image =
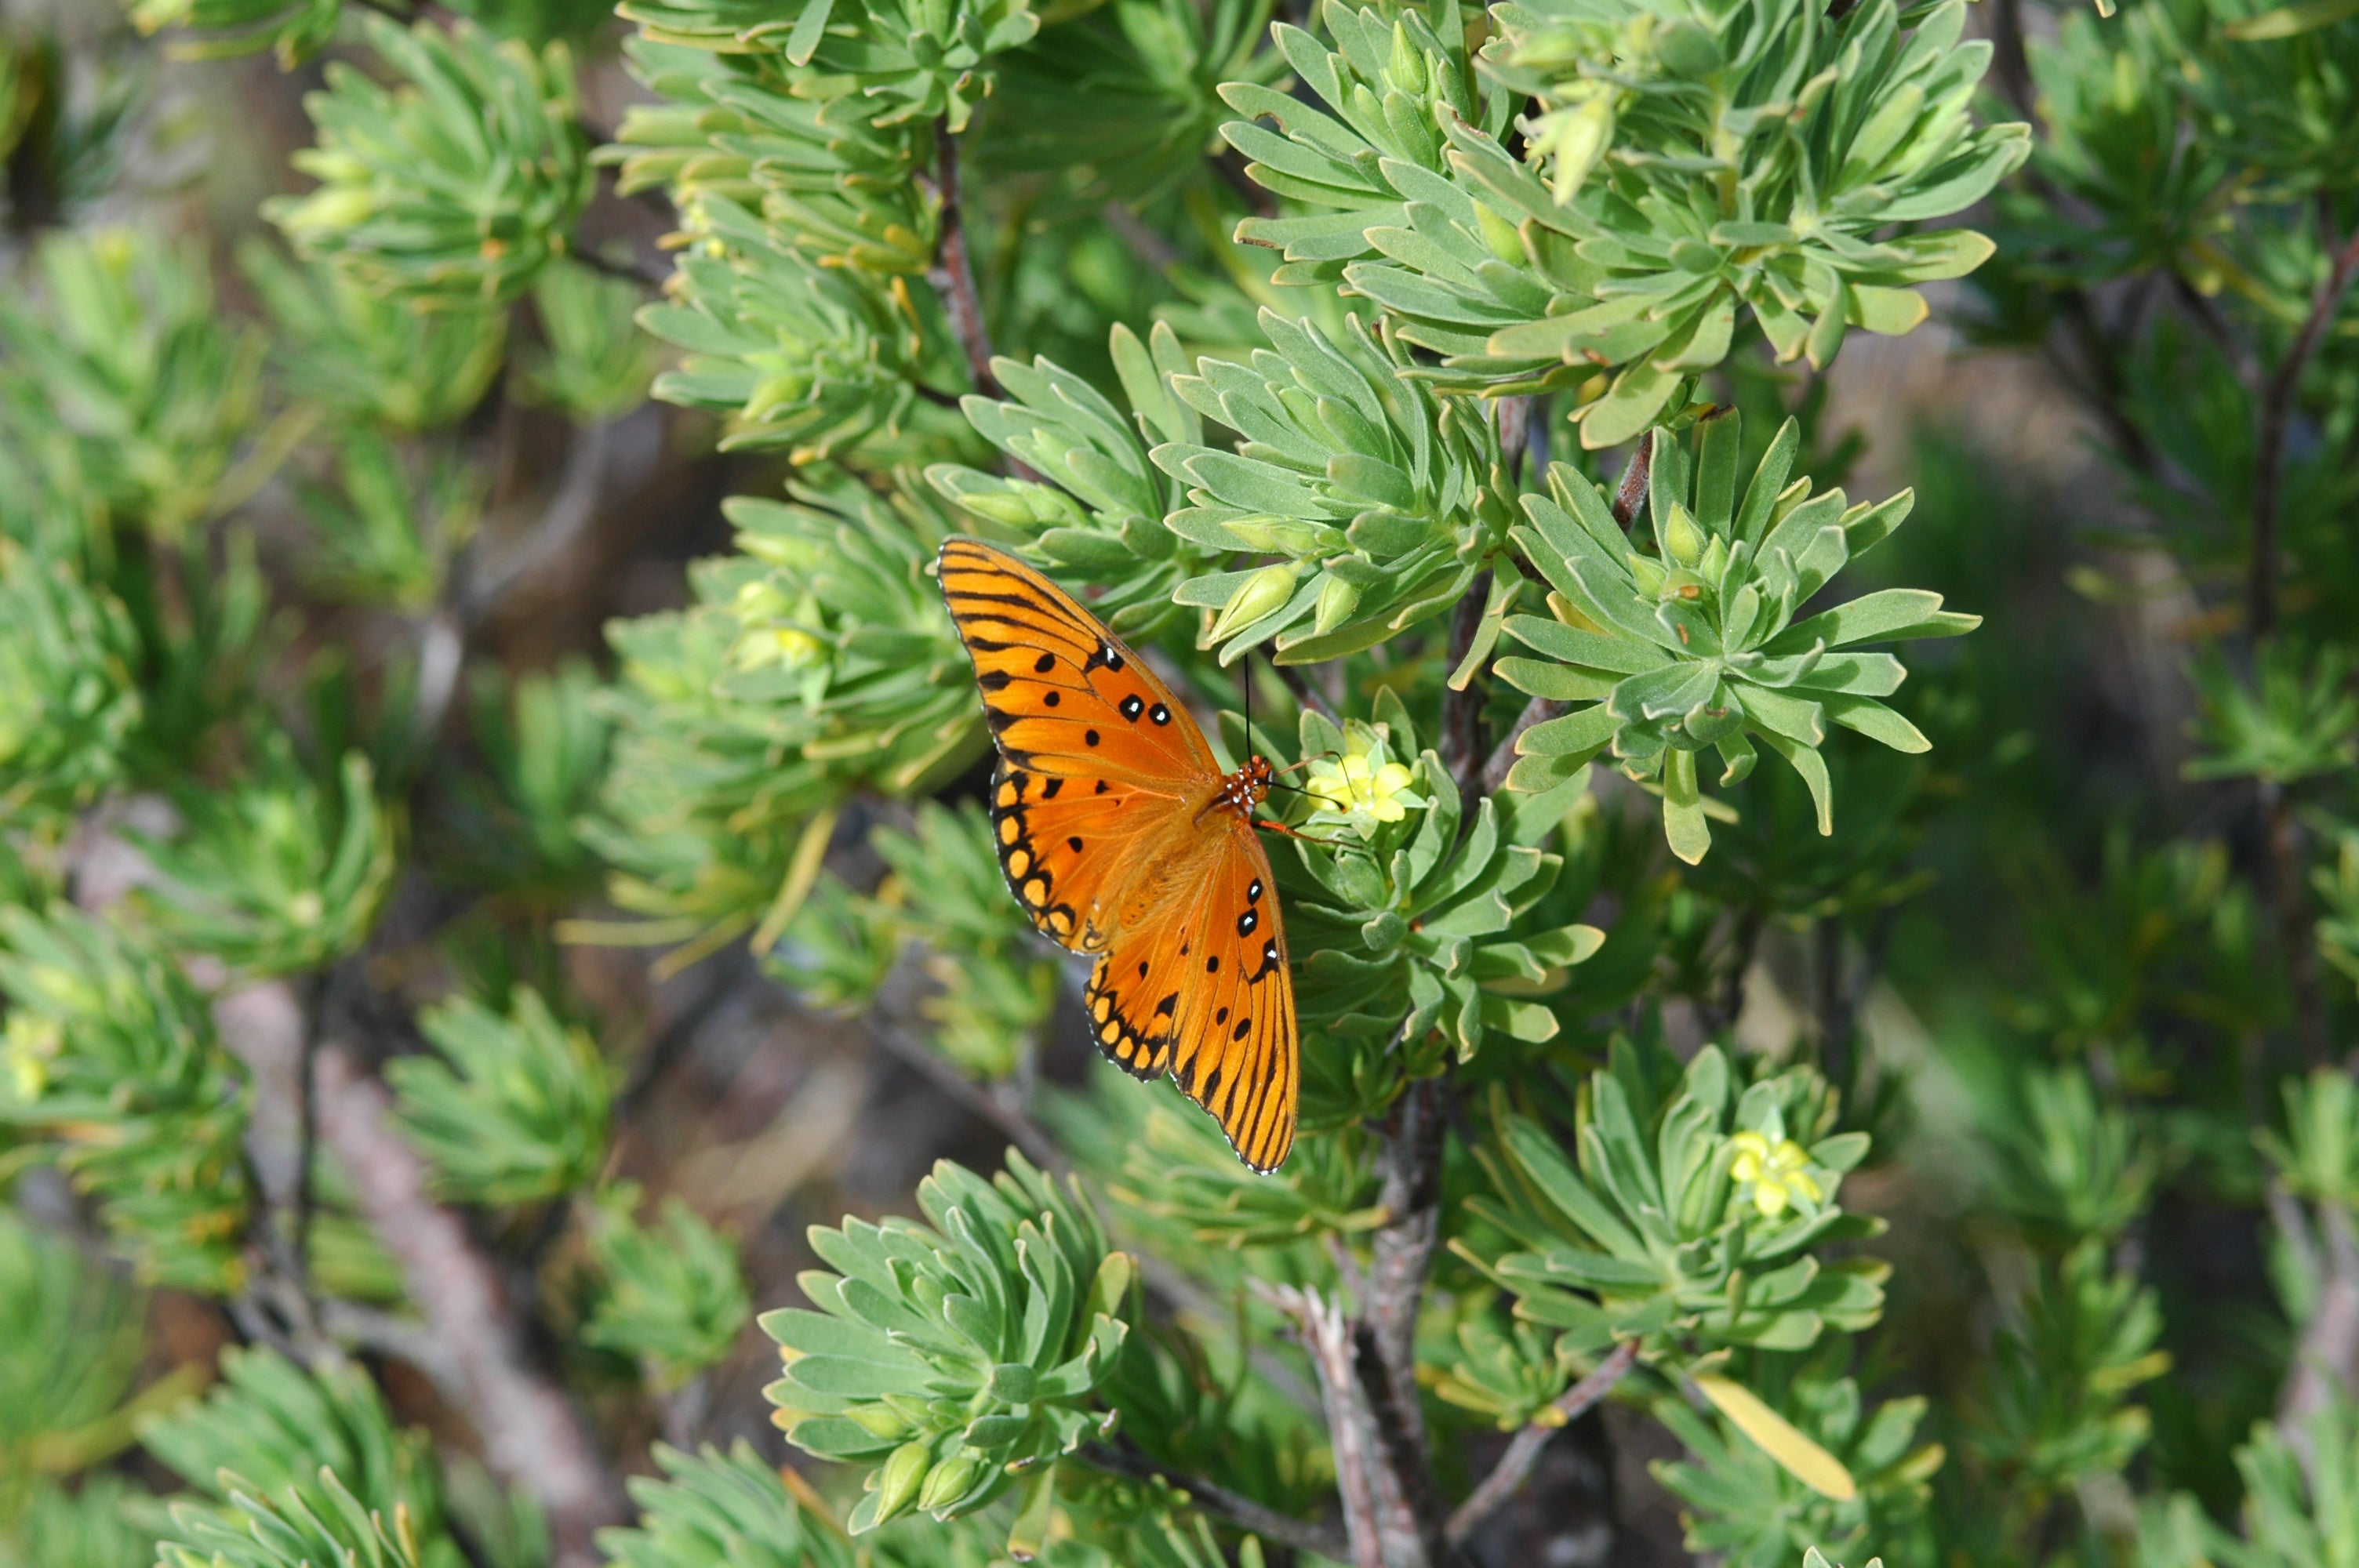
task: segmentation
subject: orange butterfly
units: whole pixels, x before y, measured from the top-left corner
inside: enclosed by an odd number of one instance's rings
[[[973,538],[952,537],[942,546],[938,569],[950,611],[973,660],[998,752],[991,815],[1005,876],[1036,927],[1067,948],[1099,957],[1083,999],[1100,1047],[1122,1068],[1145,1080],[1169,1071],[1183,1091],[1212,1114],[1245,1163],[1267,1173],[1287,1158],[1296,1128],[1299,1034],[1286,946],[1269,861],[1255,831],[1253,810],[1266,796],[1275,772],[1260,756],[1224,774],[1194,719],[1150,669],[1080,604],[1028,566]]]

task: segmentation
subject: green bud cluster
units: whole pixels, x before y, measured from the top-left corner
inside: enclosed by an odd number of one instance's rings
[[[1113,1369],[1125,1340],[1135,1266],[1125,1253],[1112,1251],[1079,1185],[1043,1175],[1011,1150],[1006,1170],[989,1182],[946,1161],[918,1189],[927,1225],[899,1218],[812,1229],[811,1245],[835,1271],[805,1274],[804,1291],[821,1311],[782,1310],[763,1315],[762,1327],[781,1345],[787,1372],[766,1391],[790,1443],[821,1457],[874,1463],[847,1525],[859,1534],[916,1508],[947,1519],[980,1509],[1029,1471],[1027,1497],[1047,1485],[1056,1459],[1114,1428],[1113,1413],[1094,1408],[1093,1394]]]
[[[1171,382],[1173,392],[1201,416],[1245,436],[1234,451],[1204,447],[1200,438],[1168,439],[1152,452],[1156,464],[1187,487],[1189,505],[1169,514],[1168,527],[1202,550],[1284,556],[1276,564],[1194,577],[1179,587],[1176,601],[1209,612],[1202,640],[1231,663],[1250,648],[1274,640],[1279,663],[1313,663],[1364,649],[1451,607],[1503,551],[1513,515],[1495,430],[1477,407],[1440,398],[1405,373],[1413,358],[1389,330],[1372,330],[1355,316],[1333,337],[1308,319],[1292,323],[1265,310],[1260,321],[1274,348],[1255,353],[1250,366],[1209,360]]]
[[[1205,553],[1166,527],[1165,518],[1180,503],[1180,483],[1158,470],[1152,452],[1203,438],[1200,416],[1175,390],[1193,364],[1169,325],[1158,323],[1144,344],[1128,328],[1117,324],[1110,337],[1111,356],[1134,415],[1128,420],[1087,381],[1041,357],[1029,367],[1004,359],[994,362],[994,375],[1015,395],[1006,402],[969,396],[962,406],[976,430],[999,449],[1041,476],[1039,481],[1005,478],[960,464],[936,464],[927,473],[935,489],[999,534],[1015,534],[1037,566],[1071,584],[1113,583],[1091,606],[1116,632],[1131,638],[1150,635],[1172,616],[1174,589],[1206,566]]]
[[[1738,499],[1739,417],[1731,412],[1697,422],[1693,452],[1658,436],[1647,492],[1654,549],[1644,549],[1616,524],[1602,489],[1564,464],[1550,468],[1548,496],[1527,495],[1514,539],[1549,584],[1550,617],[1510,616],[1504,631],[1543,658],[1503,657],[1495,667],[1502,679],[1537,697],[1582,708],[1524,732],[1510,788],[1548,788],[1608,749],[1632,778],[1659,782],[1667,836],[1675,853],[1692,864],[1710,846],[1696,759],[1708,747],[1721,755],[1724,785],[1746,777],[1757,759],[1753,737],[1784,758],[1810,785],[1822,834],[1832,833],[1832,785],[1820,751],[1830,721],[1907,752],[1930,746],[1911,723],[1876,699],[1896,691],[1907,673],[1890,654],[1843,652],[1864,643],[1962,634],[1980,618],[1940,610],[1940,596],[1914,589],[1882,589],[1796,622],[1793,614],[1850,561],[1875,546],[1905,520],[1914,497],[1907,491],[1882,503],[1848,505],[1841,489],[1813,492],[1807,476],[1787,481],[1799,438],[1793,421],[1783,426]]]
[[[522,295],[552,258],[563,254],[595,183],[586,144],[575,122],[579,107],[571,55],[560,43],[535,51],[520,42],[497,42],[469,22],[447,31],[428,22],[408,29],[373,14],[362,18],[367,39],[400,81],[389,89],[341,62],[329,65],[327,90],[309,95],[306,105],[319,130],[318,144],[293,156],[295,166],[321,183],[308,195],[272,199],[263,210],[300,252],[331,257],[375,294],[430,308],[509,303]]]

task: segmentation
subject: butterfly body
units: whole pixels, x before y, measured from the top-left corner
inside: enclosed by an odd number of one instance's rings
[[[992,831],[1009,887],[1040,932],[1070,949],[1097,957],[1083,1003],[1099,1048],[1128,1073],[1149,1079],[1166,1073],[1217,1119],[1243,1161],[1265,1172],[1284,1161],[1295,1129],[1299,1041],[1283,931],[1270,866],[1252,818],[1275,773],[1257,756],[1233,773],[1223,770],[1194,720],[1152,670],[1083,608],[1027,566],[981,542],[956,536],[944,544],[939,568],[946,600],[973,660],[999,758],[992,790]]]

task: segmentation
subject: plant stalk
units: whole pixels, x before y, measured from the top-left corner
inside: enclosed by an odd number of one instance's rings
[[[1624,1342],[1594,1369],[1548,1407],[1558,1419],[1549,1422],[1534,1422],[1519,1430],[1489,1475],[1451,1516],[1447,1527],[1448,1539],[1454,1543],[1464,1542],[1492,1513],[1509,1500],[1525,1481],[1550,1438],[1603,1399],[1636,1364],[1636,1342]]]
[[[993,354],[965,235],[957,138],[945,119],[936,125],[937,161],[936,178],[940,200],[940,231],[935,265],[929,274],[966,358],[976,393],[997,398],[1002,393],[991,366]]]

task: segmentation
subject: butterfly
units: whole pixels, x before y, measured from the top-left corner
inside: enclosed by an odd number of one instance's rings
[[[1088,611],[1039,573],[997,548],[956,535],[943,545],[937,568],[948,608],[973,661],[999,759],[990,797],[992,828],[1006,881],[1038,929],[1068,949],[1097,957],[1083,1000],[1094,1039],[1114,1064],[1144,1080],[1167,1073],[1215,1119],[1245,1163],[1267,1173],[1286,1159],[1296,1130],[1299,1039],[1286,943],[1270,866],[1252,813],[1268,793],[1276,770],[1258,755],[1233,773],[1222,769],[1194,719],[1153,671]]]

